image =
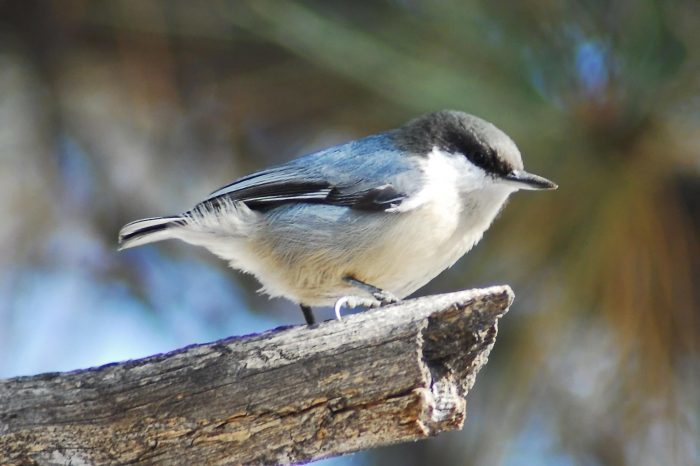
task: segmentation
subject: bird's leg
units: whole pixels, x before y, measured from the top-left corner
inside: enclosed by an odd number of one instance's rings
[[[300,304],[301,309],[305,319],[307,325],[313,325],[315,322],[315,318],[312,311],[311,307],[303,304]]]
[[[389,292],[357,279],[355,277],[349,276],[344,277],[344,281],[354,286],[370,293],[376,300],[380,302],[380,305],[386,305],[395,303],[400,301],[396,296]]]

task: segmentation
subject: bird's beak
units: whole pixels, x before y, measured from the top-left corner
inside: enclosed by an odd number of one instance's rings
[[[523,170],[514,170],[503,177],[510,183],[516,185],[519,189],[534,190],[553,190],[558,188],[558,185],[543,177],[529,173]]]

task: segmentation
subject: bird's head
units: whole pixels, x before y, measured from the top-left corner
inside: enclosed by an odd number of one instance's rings
[[[529,173],[524,170],[521,154],[511,138],[491,123],[464,112],[448,110],[430,113],[410,121],[395,132],[394,141],[398,148],[412,154],[427,155],[435,151],[464,158],[471,176],[487,185],[496,184],[508,187],[513,191],[522,189],[531,190],[549,190],[558,188],[556,184],[543,177]]]

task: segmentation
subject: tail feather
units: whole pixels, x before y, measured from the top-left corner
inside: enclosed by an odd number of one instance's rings
[[[158,217],[139,220],[129,223],[122,228],[119,234],[119,249],[122,250],[170,238],[171,236],[168,230],[176,226],[180,226],[184,224],[184,220],[182,216],[171,216],[167,217]]]

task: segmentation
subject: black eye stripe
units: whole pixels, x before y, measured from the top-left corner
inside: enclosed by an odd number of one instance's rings
[[[508,137],[492,125],[471,115],[453,111],[441,111],[432,113],[411,121],[402,127],[390,133],[396,148],[413,154],[428,155],[435,147],[445,152],[462,154],[473,164],[483,169],[486,173],[496,176],[505,176],[513,170],[512,161],[497,152],[485,139],[503,143],[510,141]]]
[[[506,175],[512,171],[512,167],[498,156],[495,150],[482,144],[478,139],[466,132],[447,132],[443,140],[444,148],[449,152],[463,154],[470,162],[488,172],[500,175]]]

